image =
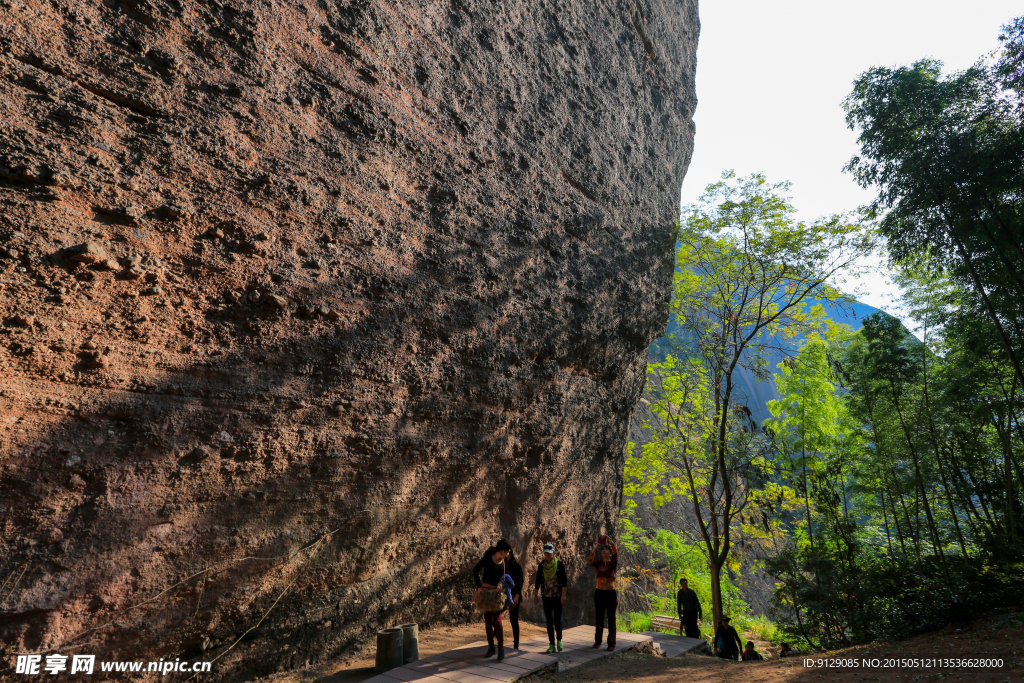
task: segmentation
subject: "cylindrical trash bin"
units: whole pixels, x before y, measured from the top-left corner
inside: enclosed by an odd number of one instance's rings
[[[399,626],[403,632],[403,662],[406,664],[419,660],[418,643],[418,623],[404,624]]]
[[[375,673],[382,673],[403,665],[403,629],[399,628],[384,629],[377,632],[377,644],[375,668]]]

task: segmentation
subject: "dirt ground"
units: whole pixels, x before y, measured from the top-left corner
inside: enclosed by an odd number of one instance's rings
[[[769,656],[765,662],[733,662],[702,655],[687,655],[675,658],[656,657],[627,651],[559,674],[541,673],[522,679],[523,683],[719,683],[899,683],[942,681],[959,681],[983,683],[1024,683],[1024,614],[990,618],[892,643],[879,643],[781,660],[774,657],[775,649],[758,640],[758,650]],[[373,676],[374,645],[367,640],[358,652],[309,669],[281,673],[269,678],[276,683],[359,683]],[[941,658],[1002,658],[1002,668],[898,667],[815,668],[805,665],[805,658],[820,660],[856,659],[859,664],[866,660]],[[427,656],[484,639],[483,622],[458,626],[429,628],[420,632],[419,640],[421,656]],[[521,640],[545,635],[544,626],[521,621]],[[511,641],[511,631],[505,624],[507,642]]]
[[[980,621],[964,628],[948,627],[940,631],[893,643],[877,643],[826,653],[816,653],[813,659],[856,659],[860,664],[866,658],[872,660],[952,657],[971,658],[1002,658],[1002,668],[962,669],[951,667],[899,667],[813,668],[805,665],[805,657],[748,663],[727,661],[708,656],[688,655],[672,659],[626,652],[558,674],[539,674],[523,679],[523,683],[676,683],[683,681],[694,683],[907,683],[913,681],[966,681],[981,683],[1024,682],[1024,632],[1021,615],[1015,617]],[[1008,623],[1017,625],[1005,629]]]

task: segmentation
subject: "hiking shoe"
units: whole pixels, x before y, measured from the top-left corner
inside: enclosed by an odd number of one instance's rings
[[[489,658],[495,654],[495,648],[493,645],[489,645],[487,650],[485,654],[485,658]]]
[[[546,653],[551,654],[549,653],[553,653],[556,651],[556,647],[554,643],[550,643],[546,652]]]
[[[607,648],[608,651],[613,651],[615,648],[615,643],[613,642],[609,642]]]
[[[563,641],[559,640],[557,642],[557,651],[561,652],[563,649],[562,642]]]
[[[596,649],[601,647],[601,643],[600,641],[593,643],[592,648]]]
[[[499,647],[497,651],[497,654],[496,661],[502,661],[504,658],[504,647]]]

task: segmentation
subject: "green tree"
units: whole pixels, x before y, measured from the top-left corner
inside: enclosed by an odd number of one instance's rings
[[[904,68],[875,67],[860,76],[845,103],[849,128],[859,131],[860,154],[846,166],[862,186],[879,189],[872,209],[884,215],[879,225],[895,261],[903,261],[930,247],[936,262],[976,290],[1020,384],[1024,384],[1020,355],[1024,325],[1024,130],[1013,99],[1004,96],[1019,56],[1020,20],[1006,39],[1007,55],[995,70],[980,64],[960,72],[943,77],[940,62],[924,59]]]
[[[805,510],[805,525],[809,546],[814,546],[810,477],[823,466],[822,456],[845,437],[849,427],[845,414],[845,406],[836,393],[829,357],[829,345],[825,340],[815,338],[808,341],[795,357],[780,363],[775,379],[779,399],[767,403],[773,417],[764,424],[775,434],[781,452],[777,461],[798,477]]]
[[[721,573],[729,559],[738,519],[783,497],[771,476],[775,465],[766,455],[770,444],[754,423],[737,387],[737,373],[743,368],[761,379],[769,378],[768,359],[772,354],[787,354],[797,337],[807,337],[829,326],[821,302],[840,305],[847,300],[837,287],[837,279],[875,249],[874,228],[861,217],[838,214],[809,223],[795,220],[794,210],[784,196],[788,183],[771,184],[760,174],[738,179],[728,171],[720,182],[709,186],[698,202],[684,211],[677,241],[677,263],[670,305],[671,330],[665,346],[667,360],[649,365],[648,399],[652,436],[632,474],[649,483],[638,488],[654,495],[656,507],[681,496],[688,500],[690,531],[705,553],[710,572],[712,605],[716,624],[722,613]]]
[[[1006,87],[1016,92],[1019,99],[1024,97],[1024,15],[1003,26],[999,39],[1002,44],[1003,50],[995,66],[995,72],[997,76]],[[1021,99],[1017,100],[1021,104]]]

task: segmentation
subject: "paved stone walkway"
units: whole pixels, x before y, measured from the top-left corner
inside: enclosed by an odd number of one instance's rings
[[[658,645],[666,657],[676,657],[688,652],[695,652],[703,650],[710,652],[710,647],[704,639],[682,637],[677,635],[668,634],[654,631],[644,631],[641,635],[650,636],[654,642]]]
[[[616,649],[610,652],[603,646],[599,649],[593,649],[594,627],[585,625],[565,630],[563,634],[563,652],[550,655],[545,653],[549,643],[545,637],[521,641],[519,651],[506,647],[504,660],[498,663],[494,657],[485,658],[486,642],[480,641],[414,662],[368,679],[365,683],[509,683],[539,670],[550,669],[561,671],[629,649],[643,642],[655,641],[668,656],[676,656],[701,646],[705,641],[652,632],[638,634],[618,632]]]

